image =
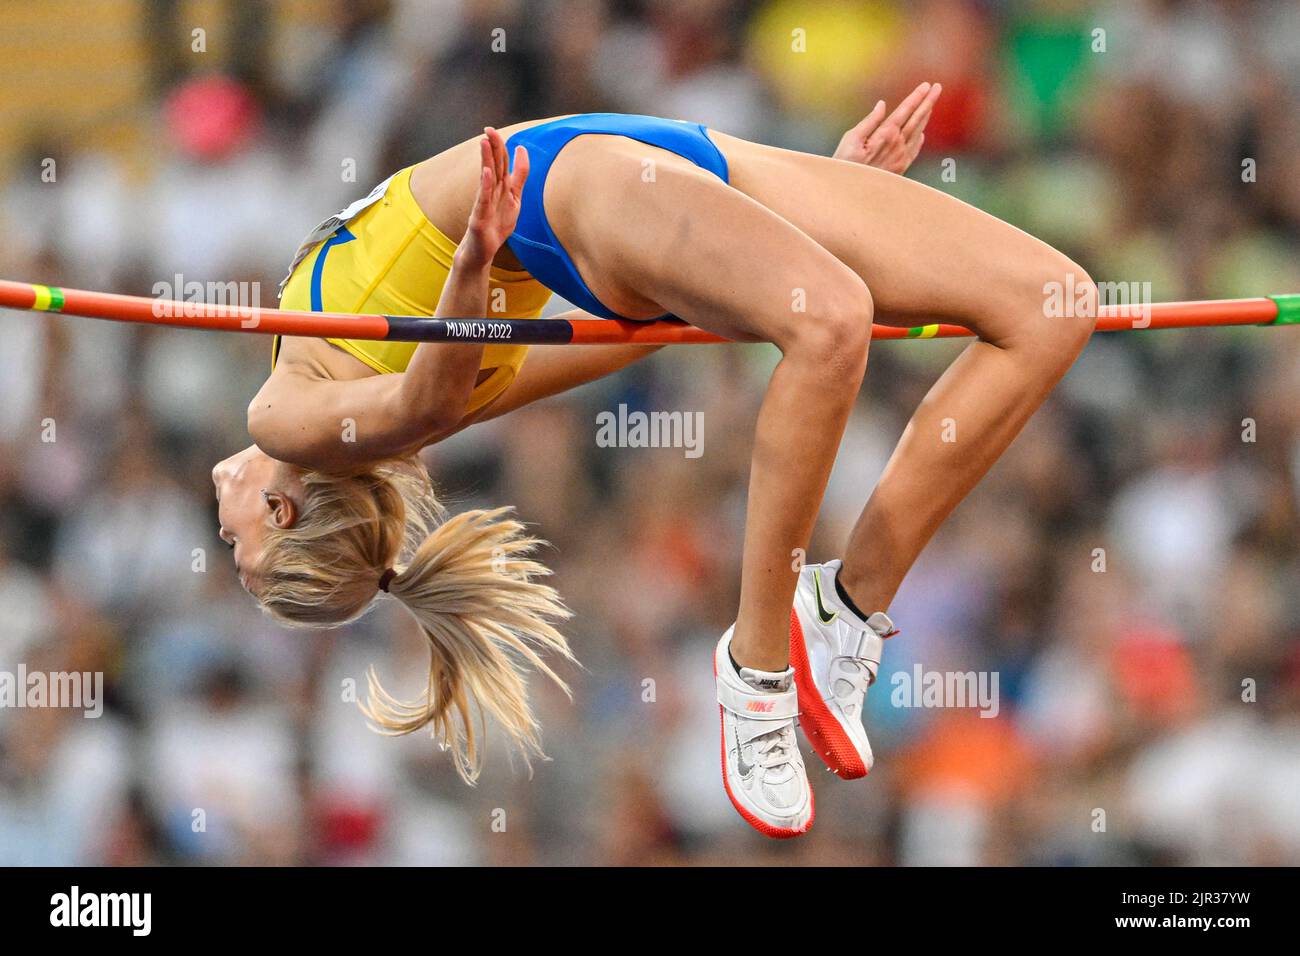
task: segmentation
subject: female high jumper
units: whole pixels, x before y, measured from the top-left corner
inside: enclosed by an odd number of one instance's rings
[[[283,289],[284,308],[447,317],[536,318],[553,291],[593,316],[647,320],[669,314],[739,342],[773,342],[781,353],[759,410],[752,456],[738,612],[714,651],[724,786],[743,819],[769,837],[795,836],[813,824],[814,800],[793,728],[797,717],[815,750],[841,778],[862,777],[873,764],[861,710],[893,626],[885,613],[904,577],[937,528],[1009,445],[1087,343],[1095,322],[1095,286],[1079,266],[1037,239],[971,206],[901,176],[915,156],[940,86],[922,83],[887,119],[881,102],[828,158],[748,142],[695,124],[634,115],[583,114],[494,129],[394,175],[366,198],[322,224],[302,245]],[[288,338],[273,345],[273,372],[247,409],[252,446],[214,468],[222,539],[232,546],[240,580],[270,614],[285,623],[325,628],[357,619],[386,591],[415,615],[432,649],[427,694],[413,703],[394,699],[371,674],[367,714],[382,731],[406,734],[427,726],[452,751],[459,773],[472,782],[482,760],[476,724],[491,717],[525,753],[539,753],[538,729],[527,701],[522,661],[557,679],[538,651],[571,655],[555,624],[568,614],[530,552],[537,543],[503,509],[446,516],[415,453],[462,429],[614,372],[654,350],[644,345],[586,349]],[[848,416],[864,378],[872,321],[894,325],[958,323],[978,335],[930,390],[908,425],[838,560],[792,571],[792,553],[807,546]],[[1083,306],[1060,314],[1046,305],[1051,289],[1085,290]]]

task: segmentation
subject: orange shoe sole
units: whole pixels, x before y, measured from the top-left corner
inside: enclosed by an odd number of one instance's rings
[[[795,671],[795,681],[798,694],[801,726],[809,742],[829,768],[842,779],[857,779],[866,776],[869,771],[849,736],[833,715],[814,683],[801,624],[796,611],[792,608],[790,632],[790,659]]]

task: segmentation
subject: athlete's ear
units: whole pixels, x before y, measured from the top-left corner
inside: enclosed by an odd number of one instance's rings
[[[270,522],[274,528],[282,530],[292,527],[296,521],[297,515],[297,505],[290,497],[279,492],[262,489],[262,495],[268,507]]]

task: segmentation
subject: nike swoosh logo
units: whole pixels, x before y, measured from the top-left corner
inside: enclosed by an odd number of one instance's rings
[[[820,571],[815,571],[814,576],[817,611],[822,624],[828,625],[834,621],[839,612],[828,613],[823,604],[822,593],[820,585]]]
[[[741,777],[748,777],[752,771],[753,765],[746,762],[743,756],[743,750],[737,733],[733,732],[736,741],[737,763],[737,768],[738,772]]]

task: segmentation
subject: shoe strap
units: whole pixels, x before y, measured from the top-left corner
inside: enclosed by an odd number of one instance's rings
[[[879,637],[883,640],[899,634],[899,630],[885,613],[877,611],[870,615],[866,622],[869,628]]]
[[[872,684],[875,681],[883,654],[883,644],[886,639],[898,633],[897,629],[890,618],[882,612],[875,612],[867,619],[865,628],[854,628],[858,638],[857,646],[852,657],[866,664],[870,673]]]
[[[783,721],[792,719],[798,716],[797,692],[792,685],[789,690],[781,692],[763,692],[744,686],[738,686],[729,680],[718,680],[717,685],[717,695],[719,704],[734,714],[756,721]]]

